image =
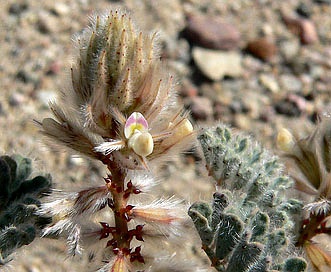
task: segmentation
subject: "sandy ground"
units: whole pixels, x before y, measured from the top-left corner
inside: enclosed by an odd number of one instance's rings
[[[32,119],[40,120],[51,115],[47,105],[48,101],[55,98],[58,90],[65,90],[69,85],[69,70],[74,50],[71,40],[73,36],[88,24],[89,19],[94,13],[119,8],[128,10],[142,30],[159,32],[162,55],[169,64],[171,72],[177,75],[180,98],[189,109],[198,103],[204,115],[199,115],[199,107],[194,121],[197,127],[216,124],[219,120],[250,133],[269,147],[273,147],[277,129],[286,126],[303,133],[314,124],[317,115],[329,109],[331,85],[331,4],[319,4],[312,0],[262,1],[165,0],[157,1],[149,0],[101,1],[77,0],[38,1],[34,0],[2,0],[0,4],[0,39],[1,43],[0,58],[0,153],[18,153],[34,158],[36,173],[43,172],[52,173],[55,188],[73,191],[78,188],[101,182],[105,173],[99,164],[44,143]],[[243,72],[237,77],[213,81],[202,75],[192,60],[190,45],[180,34],[186,25],[185,15],[194,13],[202,13],[220,17],[238,29],[241,35],[238,47],[235,51],[240,54]],[[8,267],[3,271],[31,272],[64,271],[88,271],[92,270],[86,256],[72,260],[66,258],[65,242],[37,239],[31,246],[20,249]],[[213,186],[199,161],[195,162],[192,157],[185,157],[174,162],[163,169],[163,180],[158,195],[174,195],[188,202],[210,199]],[[294,12],[300,4],[304,4],[310,13],[310,21],[315,25],[319,40],[309,45],[301,45],[297,36],[289,31],[280,17],[281,9]],[[261,33],[272,37],[279,52],[272,61],[261,61],[246,53],[244,49],[248,41],[259,37]],[[193,235],[185,249],[180,249],[202,266],[205,260],[201,253],[192,253],[191,245],[200,246],[197,238]],[[291,48],[297,51],[291,61],[286,61],[284,56]],[[201,100],[204,96],[212,106],[212,112],[208,111]],[[185,96],[185,92],[194,90],[200,100]],[[276,106],[283,102],[290,108],[280,111]],[[279,87],[270,89],[270,82]],[[298,109],[293,115],[292,107]]]

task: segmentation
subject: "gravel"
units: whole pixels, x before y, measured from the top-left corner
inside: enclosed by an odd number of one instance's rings
[[[46,1],[9,0],[2,3],[0,13],[2,25],[0,35],[1,44],[0,59],[0,85],[1,89],[0,106],[1,153],[19,153],[34,158],[37,169],[51,173],[57,189],[73,190],[94,183],[100,183],[104,174],[99,165],[84,159],[72,159],[70,152],[64,152],[52,144],[45,144],[32,120],[40,120],[51,115],[46,105],[56,94],[56,90],[63,91],[70,86],[70,65],[75,51],[71,41],[73,35],[85,27],[94,12],[118,8],[129,10],[140,29],[151,32],[158,31],[161,48],[161,57],[169,63],[170,73],[175,74],[180,92],[179,97],[193,113],[192,119],[197,127],[214,125],[217,121],[225,122],[250,134],[271,149],[275,146],[274,142],[276,131],[283,126],[303,133],[316,122],[316,116],[330,109],[331,75],[331,1],[323,0],[254,1],[172,0],[112,1],[68,0]],[[35,241],[31,246],[22,248],[11,265],[17,272],[38,271],[90,271],[87,258],[62,261],[65,257],[65,242],[47,240]],[[213,189],[205,172],[198,175],[194,160],[189,162],[183,159],[164,171],[165,179],[162,194],[178,194],[190,202],[203,199],[209,201]],[[206,27],[193,30],[189,15],[202,15]],[[190,195],[183,194],[182,188],[190,188]],[[252,42],[261,41],[257,46],[252,51]],[[195,38],[187,34],[188,29]],[[191,241],[197,245],[200,241]]]

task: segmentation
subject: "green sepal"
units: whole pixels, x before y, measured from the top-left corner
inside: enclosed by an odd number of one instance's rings
[[[211,206],[207,203],[203,202],[195,202],[189,209],[188,214],[191,218],[200,236],[203,245],[209,245],[212,243],[214,235],[213,231],[210,226],[210,222],[211,218],[212,210]]]
[[[22,182],[28,178],[32,172],[32,163],[31,159],[22,157],[23,156],[18,155],[14,155],[12,158],[15,160],[17,165],[15,183],[16,187],[14,187],[12,188],[12,192],[16,190],[21,182]]]
[[[302,272],[306,271],[307,267],[307,262],[302,258],[297,257],[295,258],[291,258],[286,260],[284,266],[282,270],[282,272]]]
[[[258,260],[261,254],[264,246],[258,243],[248,243],[248,242],[244,240],[240,242],[239,242],[233,251],[233,252],[229,261],[228,268],[227,266],[226,272],[234,272],[245,271]]]
[[[8,227],[1,231],[0,234],[0,250],[2,258],[7,258],[15,249],[27,244],[31,243],[34,239],[36,235],[35,229],[33,226],[29,225],[24,225],[26,226],[22,226],[19,228],[14,226]]]
[[[226,194],[225,193],[215,192],[213,196],[213,202],[212,206],[213,210],[211,220],[211,229],[212,227],[213,231],[217,231],[216,230],[221,218],[221,214],[224,210],[229,204],[229,200]]]
[[[27,180],[21,183],[20,187],[12,194],[12,200],[17,199],[27,194],[32,194],[38,197],[41,193],[45,193],[49,192],[49,189],[51,185],[51,179],[49,175],[47,176],[37,176],[30,180]]]
[[[282,250],[283,249],[287,246],[288,242],[285,231],[281,229],[277,229],[268,235],[267,248],[267,252],[272,256],[278,256]]]
[[[251,241],[259,241],[259,237],[263,236],[268,232],[270,221],[269,217],[266,213],[259,211],[254,215],[254,216],[251,222],[251,226],[252,234]]]
[[[0,193],[0,211],[4,209],[8,202],[9,195],[9,191],[8,188],[11,181],[11,175],[10,168],[6,161],[1,157],[0,160],[0,184],[1,188]]]
[[[244,226],[243,222],[236,216],[231,214],[221,214],[220,222],[218,228],[215,244],[216,249],[216,257],[222,261],[232,250],[238,242],[239,238]]]

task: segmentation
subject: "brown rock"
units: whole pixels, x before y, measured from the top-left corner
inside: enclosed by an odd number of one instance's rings
[[[224,76],[237,77],[241,76],[243,71],[241,61],[242,63],[242,57],[240,53],[236,51],[226,52],[218,50],[214,50],[198,47],[194,47],[192,51],[193,60],[201,72],[208,78],[215,81],[221,80]]]
[[[181,96],[184,97],[196,97],[198,93],[197,87],[193,85],[190,81],[186,80],[184,80],[181,86],[180,93]]]
[[[317,32],[314,24],[311,20],[303,18],[297,17],[282,16],[285,23],[291,32],[300,37],[300,40],[302,44],[312,44],[318,41],[319,40]]]
[[[211,100],[205,97],[197,96],[195,97],[193,97],[191,103],[191,113],[195,120],[206,120],[210,118],[212,116],[213,112],[213,108]]]
[[[269,61],[273,59],[273,58],[276,54],[278,50],[277,46],[267,38],[263,37],[252,41],[247,44],[247,51],[256,57],[261,59],[265,61]]]
[[[219,18],[211,18],[207,16],[197,15],[187,15],[187,25],[184,31],[185,37],[191,42],[202,47],[211,49],[230,50],[238,48],[240,40],[240,33],[236,27],[231,24],[224,22]]]

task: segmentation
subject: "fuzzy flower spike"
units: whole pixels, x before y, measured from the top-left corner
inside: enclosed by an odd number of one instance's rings
[[[193,128],[181,106],[177,103],[172,84],[173,78],[165,72],[154,45],[155,35],[145,35],[141,32],[137,32],[130,18],[125,14],[115,12],[105,16],[97,16],[90,28],[86,29],[80,37],[76,37],[79,53],[76,63],[72,66],[72,88],[62,93],[62,99],[60,103],[52,103],[51,107],[56,119],[46,118],[41,123],[43,133],[59,142],[81,153],[100,160],[106,161],[110,160],[119,162],[124,168],[134,168],[146,166],[147,160],[160,158],[172,151],[177,153],[187,147],[192,140],[193,134]]]
[[[331,228],[329,223],[331,215],[331,120],[330,113],[320,116],[320,120],[313,131],[306,137],[300,137],[284,128],[278,133],[277,142],[283,156],[286,160],[289,173],[295,182],[295,187],[306,199],[306,205],[303,207],[306,213],[303,217],[300,230],[300,234],[298,239],[297,244],[304,247],[309,258],[314,267],[319,271],[331,271],[331,254],[325,245],[320,243],[320,241],[328,241],[331,236]]]
[[[55,234],[68,236],[67,241],[69,246],[68,253],[72,255],[80,254],[84,248],[92,244],[104,251],[100,256],[107,256],[101,260],[107,264],[98,271],[124,272],[129,271],[154,271],[153,262],[158,262],[163,249],[160,243],[160,237],[178,242],[181,227],[186,217],[186,208],[183,203],[172,197],[155,201],[155,196],[147,197],[155,180],[151,166],[159,165],[181,151],[191,146],[195,137],[192,125],[182,107],[178,103],[172,85],[173,78],[164,72],[164,68],[154,48],[155,35],[150,36],[136,31],[128,15],[115,11],[106,16],[97,16],[89,28],[76,38],[78,49],[77,60],[71,68],[72,87],[62,93],[61,101],[49,105],[55,118],[47,118],[38,123],[42,129],[42,133],[58,143],[66,146],[79,153],[101,161],[108,168],[108,174],[101,184],[70,193],[54,193],[49,202],[42,205],[40,214],[51,216],[54,221],[44,231],[44,235]],[[158,245],[158,250],[150,254],[148,244]],[[173,256],[177,254],[168,252],[164,255]],[[194,265],[191,261],[192,266],[188,271],[192,271]],[[151,203],[145,203],[149,198]],[[147,242],[152,239],[152,243]]]

